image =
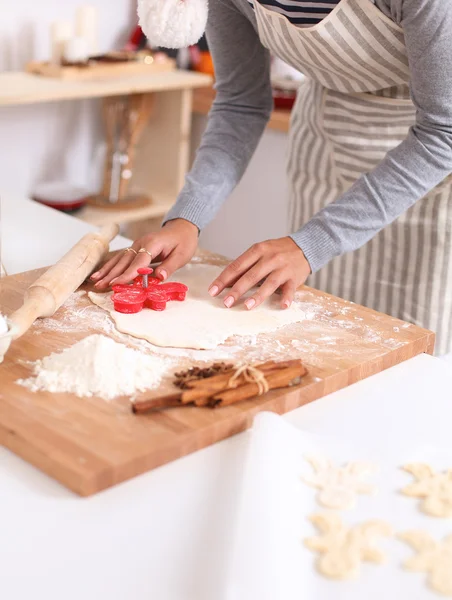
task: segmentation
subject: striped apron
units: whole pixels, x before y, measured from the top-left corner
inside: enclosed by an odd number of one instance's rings
[[[384,158],[387,152],[402,142],[415,121],[415,108],[410,98],[409,86],[410,74],[403,30],[369,0],[341,0],[338,6],[317,25],[306,28],[295,27],[283,16],[254,2],[259,34],[262,43],[274,54],[306,75],[292,113],[288,167],[290,190],[289,210],[291,231],[297,230],[321,209],[344,193],[362,174],[371,170]],[[437,335],[436,353],[441,355],[452,351],[452,182],[450,177],[359,250],[334,259],[324,268],[310,278],[309,285],[435,331]]]

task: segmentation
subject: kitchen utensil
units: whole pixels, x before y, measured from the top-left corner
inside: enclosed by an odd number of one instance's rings
[[[7,333],[0,337],[0,362],[1,362],[12,340],[18,339],[25,333],[37,318],[52,316],[65,301],[85,280],[108,251],[109,243],[119,232],[119,225],[110,225],[103,227],[100,231],[87,234],[63,257],[52,267],[40,276],[25,292],[23,305],[10,316],[7,321],[9,329]]]
[[[154,96],[150,94],[136,94],[121,98],[108,98],[103,101],[103,112],[106,140],[106,158],[102,193],[89,199],[89,204],[104,208],[121,206],[121,208],[135,208],[148,204],[150,199],[141,197],[131,198],[126,195],[132,177],[136,148],[146,125],[152,113],[154,105]]]
[[[181,283],[173,282],[161,283],[160,279],[148,277],[154,270],[150,268],[138,269],[139,276],[134,281],[133,285],[121,285],[113,286],[113,294],[112,299],[115,311],[129,314],[139,312],[145,308],[158,311],[165,310],[168,301],[184,301],[188,290],[187,286]]]

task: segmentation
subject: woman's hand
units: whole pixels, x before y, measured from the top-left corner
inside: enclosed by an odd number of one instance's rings
[[[111,259],[97,272],[91,276],[96,288],[103,289],[112,284],[125,284],[133,280],[138,274],[137,269],[148,266],[151,261],[162,261],[154,273],[161,279],[165,280],[174,272],[190,261],[196,251],[198,243],[198,228],[190,222],[183,219],[176,219],[167,223],[159,232],[150,234],[135,241],[132,247],[135,252],[129,251],[120,252]],[[138,253],[141,248],[145,248],[147,252]]]
[[[239,298],[264,279],[264,281],[254,294],[244,302],[248,310],[257,307],[280,287],[282,293],[281,308],[289,308],[294,298],[296,289],[304,283],[310,273],[310,266],[302,251],[291,238],[285,237],[256,244],[229,265],[212,284],[209,290],[210,296],[216,296],[228,287],[232,288],[223,302],[228,309],[233,306]]]

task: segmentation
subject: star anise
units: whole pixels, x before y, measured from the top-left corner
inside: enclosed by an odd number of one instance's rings
[[[174,385],[181,389],[187,389],[187,384],[189,381],[206,379],[225,372],[232,369],[234,365],[223,362],[218,362],[203,368],[197,366],[189,368],[188,370],[175,373]]]

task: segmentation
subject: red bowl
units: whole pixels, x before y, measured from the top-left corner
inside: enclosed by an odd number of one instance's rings
[[[63,182],[52,182],[38,185],[32,194],[33,200],[48,207],[64,212],[70,212],[81,208],[86,204],[89,194],[84,190],[70,185]]]
[[[41,204],[48,207],[58,210],[62,212],[71,212],[77,210],[81,208],[86,204],[87,200],[86,198],[76,201],[69,203],[54,203],[51,201],[47,201],[39,198],[33,197],[32,199]]]

